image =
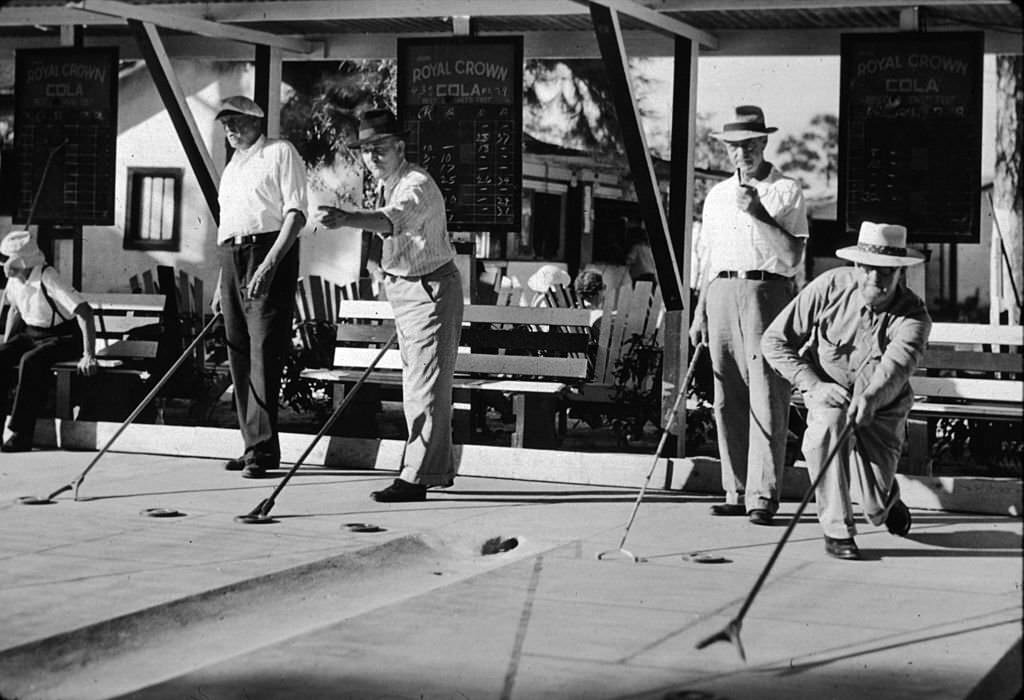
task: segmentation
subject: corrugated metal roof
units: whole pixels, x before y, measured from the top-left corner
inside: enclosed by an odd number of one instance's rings
[[[784,8],[752,0],[738,6],[734,0],[725,10],[710,1],[701,5],[716,8],[663,12],[667,17],[713,34],[718,31],[846,29],[859,30],[891,30],[899,27],[900,13],[912,5],[904,1],[881,5],[872,2],[859,5],[853,0],[849,5],[837,6],[829,0],[822,0],[822,8]],[[275,34],[316,38],[351,35],[394,35],[449,34],[453,31],[450,18],[442,16],[422,16],[423,8],[434,6],[423,2],[410,2],[410,16],[398,17],[342,19],[351,13],[346,2],[316,3],[318,16],[315,20],[301,17],[302,0],[278,0],[276,16],[281,17],[280,7],[296,2],[296,16],[283,19],[243,21],[236,25]],[[924,3],[919,7],[925,28],[973,28],[1021,34],[1021,9],[1011,0],[979,0],[974,2]],[[473,30],[478,33],[524,34],[592,31],[591,19],[582,5],[580,13],[518,14],[473,16]],[[193,16],[245,16],[254,4],[243,2],[182,2],[178,0],[149,0],[131,3],[158,9],[162,6],[203,7],[204,12],[192,12]],[[42,15],[64,9],[64,0],[11,0],[0,7],[23,12],[28,8],[38,9]],[[128,33],[125,26],[108,22],[90,23],[90,31],[102,35],[123,35]],[[0,24],[0,37],[32,36],[31,21],[27,27]],[[650,26],[626,14],[619,14],[623,30],[649,30]],[[336,7],[339,19],[324,19],[322,15]],[[516,0],[508,0],[508,7],[516,7]],[[437,2],[438,9],[446,7],[445,2]],[[543,5],[532,3],[526,7],[536,8]],[[365,15],[367,5],[360,4]]]

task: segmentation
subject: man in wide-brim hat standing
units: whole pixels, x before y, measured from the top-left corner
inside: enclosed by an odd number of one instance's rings
[[[813,481],[823,469],[828,469],[815,494],[819,521],[824,531],[826,553],[841,559],[860,559],[850,495],[850,481],[856,478],[862,511],[870,524],[885,525],[891,533],[904,537],[911,528],[911,513],[901,500],[895,474],[904,439],[906,420],[914,401],[909,381],[923,355],[932,323],[922,300],[905,286],[904,268],[923,262],[923,255],[907,248],[907,229],[900,225],[862,222],[857,245],[836,250],[836,256],[853,262],[855,266],[832,269],[815,278],[776,318],[762,336],[764,354],[775,369],[802,392],[808,413],[802,449]],[[838,451],[835,465],[822,463],[848,424],[854,423],[853,440]]]
[[[805,201],[800,184],[784,175],[764,158],[768,135],[777,130],[766,125],[762,109],[751,105],[737,107],[734,120],[712,135],[724,143],[736,173],[711,189],[705,201],[698,242],[700,290],[690,330],[692,344],[707,340],[714,373],[714,411],[726,502],[712,506],[713,516],[747,516],[755,525],[770,525],[778,506],[786,450],[790,388],[787,382],[770,369],[760,350],[761,332],[795,295],[794,279],[803,260],[805,243],[809,233]]]
[[[452,388],[464,307],[461,275],[454,261],[455,253],[448,234],[443,194],[431,176],[424,169],[405,160],[405,133],[389,110],[369,110],[360,119],[358,138],[347,145],[360,151],[364,165],[378,181],[378,204],[373,210],[319,206],[319,220],[326,228],[348,227],[372,231],[382,239],[380,263],[386,297],[393,308],[403,368],[403,403],[408,432],[399,477],[388,487],[370,494],[378,502],[423,501],[428,488],[451,486],[455,476],[455,462],[452,443]]]

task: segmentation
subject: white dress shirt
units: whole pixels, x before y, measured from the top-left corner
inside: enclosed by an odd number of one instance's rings
[[[797,273],[800,264],[791,267],[782,261],[764,233],[772,226],[737,208],[736,191],[740,186],[735,174],[711,188],[704,204],[698,249],[702,260],[706,260],[709,277],[714,278],[720,271],[766,271],[792,278]],[[764,180],[749,180],[747,184],[754,186],[765,209],[790,235],[807,239],[809,232],[806,205],[800,184],[784,175],[773,166]]]
[[[262,135],[250,148],[236,150],[221,177],[219,194],[220,220],[217,243],[221,244],[237,236],[275,232],[281,230],[286,213],[293,209],[305,217],[307,209],[306,168],[299,153],[290,142],[278,139],[268,139]]]

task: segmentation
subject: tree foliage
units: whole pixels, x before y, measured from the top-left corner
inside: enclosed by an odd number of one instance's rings
[[[282,78],[293,89],[282,106],[281,119],[281,135],[292,142],[310,167],[331,166],[337,157],[346,158],[349,154],[345,144],[356,133],[359,113],[372,108],[395,108],[396,65],[394,60],[372,61],[346,61],[331,63],[318,70],[308,63],[285,63]]]
[[[1024,294],[1024,217],[1024,196],[1021,191],[1020,177],[1022,140],[1024,136],[1024,83],[1021,78],[1024,73],[1024,59],[1020,56],[1003,55],[997,57],[996,150],[994,192],[994,201],[999,229],[995,232],[1001,236],[1005,248],[1011,284],[1007,294],[1017,296],[1011,303],[1016,303],[1018,319],[1020,315],[1021,298]]]
[[[524,63],[524,130],[541,141],[602,156],[616,156],[624,153],[618,121],[602,63],[594,60],[564,61],[532,59]]]
[[[817,114],[812,117],[809,128],[799,136],[788,135],[779,143],[776,164],[784,173],[792,175],[806,183],[808,176],[824,179],[825,188],[830,190],[838,172],[838,117],[831,114]]]

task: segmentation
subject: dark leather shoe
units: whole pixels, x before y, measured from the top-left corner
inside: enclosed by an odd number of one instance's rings
[[[748,517],[749,521],[753,524],[765,526],[769,526],[772,525],[773,519],[773,515],[770,511],[763,509],[754,509],[749,512]]]
[[[275,466],[266,466],[253,462],[247,462],[242,470],[242,477],[255,479],[268,477],[268,470],[278,468]]]
[[[887,530],[892,534],[897,536],[904,537],[910,532],[912,521],[911,514],[908,507],[899,499],[890,508],[885,523]]]
[[[730,504],[725,503],[721,504],[715,504],[711,506],[711,514],[715,516],[742,516],[746,515],[746,507],[741,504]]]
[[[242,456],[237,458],[229,459],[224,463],[224,469],[228,471],[242,471],[246,465],[246,461],[244,456]]]
[[[378,502],[407,502],[422,501],[426,500],[426,487],[422,485],[410,483],[400,479],[395,479],[392,484],[383,490],[377,491],[371,493],[371,498]]]
[[[838,559],[849,560],[859,560],[861,557],[860,552],[853,538],[838,539],[825,536],[825,549],[827,554]]]
[[[31,451],[33,446],[33,436],[16,433],[12,433],[11,437],[0,446],[0,451],[7,453]]]

